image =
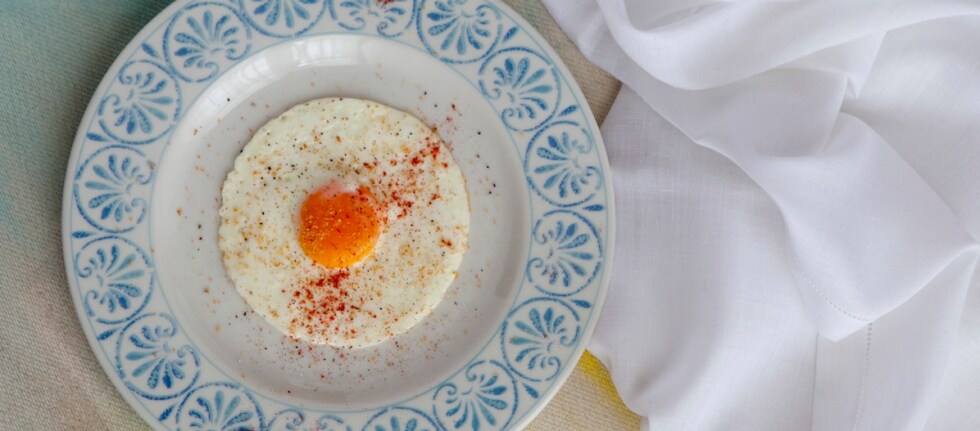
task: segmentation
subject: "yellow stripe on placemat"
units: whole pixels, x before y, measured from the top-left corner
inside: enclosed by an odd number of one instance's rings
[[[624,405],[617,392],[605,367],[590,353],[586,350],[573,373],[554,399],[548,404],[544,410],[528,427],[528,431],[551,431],[558,430],[578,431],[631,431],[640,429],[640,418]]]

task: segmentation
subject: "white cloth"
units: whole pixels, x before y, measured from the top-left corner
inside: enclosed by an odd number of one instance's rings
[[[545,0],[546,6],[587,57],[623,81],[624,87],[603,128],[617,195],[619,232],[612,285],[591,349],[608,365],[625,403],[643,416],[649,429],[775,429],[858,430],[949,429],[980,429],[980,386],[963,384],[980,379],[980,337],[980,318],[960,319],[965,302],[980,306],[972,288],[980,235],[980,20],[980,2],[923,0],[710,1],[706,0]]]

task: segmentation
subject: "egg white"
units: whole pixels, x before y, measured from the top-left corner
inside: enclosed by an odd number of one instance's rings
[[[227,274],[249,305],[268,322],[291,337],[317,344],[356,348],[380,343],[413,327],[435,308],[452,282],[465,253],[470,213],[463,175],[438,135],[415,117],[382,104],[349,98],[326,98],[295,106],[260,128],[238,156],[223,185],[220,213],[219,244]],[[371,254],[347,269],[329,269],[313,261],[303,251],[298,240],[299,209],[310,192],[334,180],[353,186],[367,186],[376,198],[382,221],[379,238]]]

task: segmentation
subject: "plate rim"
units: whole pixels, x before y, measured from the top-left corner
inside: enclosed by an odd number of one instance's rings
[[[603,137],[591,106],[564,60],[540,33],[535,26],[531,25],[523,16],[501,0],[488,0],[500,7],[525,30],[530,29],[532,38],[542,51],[552,59],[559,72],[568,83],[577,100],[587,108],[582,110],[591,128],[595,131],[593,135],[604,176],[606,196],[606,232],[603,262],[604,267],[600,275],[597,286],[598,291],[593,307],[593,313],[583,332],[583,337],[576,346],[570,358],[569,365],[574,362],[575,366],[565,366],[555,379],[555,383],[544,392],[541,397],[526,414],[513,424],[514,429],[520,430],[525,428],[533,419],[537,417],[554,398],[573,373],[596,329],[608,291],[615,256],[616,228],[616,202],[613,178]]]
[[[606,222],[604,226],[602,266],[599,276],[594,282],[597,290],[589,320],[584,326],[579,340],[573,349],[568,362],[553,379],[553,383],[535,400],[529,410],[509,424],[507,429],[523,429],[550,403],[572,374],[583,354],[597,326],[608,291],[613,268],[616,237],[616,208],[612,174],[600,127],[584,93],[563,59],[537,29],[519,13],[501,0],[475,0],[479,2],[491,3],[526,32],[537,47],[552,63],[573,94],[582,112],[593,138],[602,172]],[[95,350],[100,344],[93,327],[86,325],[86,313],[77,282],[70,275],[74,270],[71,224],[74,209],[73,194],[73,181],[82,158],[81,148],[88,132],[86,125],[91,123],[99,108],[99,95],[105,94],[129,58],[149,36],[166,25],[168,20],[186,6],[199,0],[176,0],[163,9],[143,26],[119,52],[111,64],[105,71],[98,85],[92,93],[73,140],[66,168],[62,197],[62,248],[67,280],[79,322],[88,342],[90,350],[116,391],[144,422],[154,429],[168,429],[159,420],[112,371],[116,366],[109,362],[109,353],[99,355]],[[303,33],[281,38],[280,43],[316,35]],[[467,369],[479,357],[478,353],[446,380]],[[319,0],[326,5],[323,14],[328,14],[334,0]],[[420,6],[425,0],[412,0]],[[346,31],[350,34],[365,35],[355,31]],[[544,129],[535,127],[533,134]],[[508,315],[516,309],[510,307]],[[247,388],[246,382],[238,382]],[[410,399],[427,392],[423,391]],[[249,52],[242,60],[253,53]],[[441,384],[436,383],[432,390]]]

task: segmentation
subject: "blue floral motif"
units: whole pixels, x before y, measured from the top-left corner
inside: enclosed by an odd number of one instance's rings
[[[83,304],[87,314],[103,324],[115,324],[125,321],[140,311],[145,305],[153,288],[152,264],[148,256],[139,248],[128,240],[115,237],[104,237],[92,241],[83,246],[74,259],[75,271],[79,278],[84,300]]]
[[[127,144],[143,144],[151,142],[170,131],[179,115],[180,103],[180,90],[176,81],[167,69],[146,59],[127,63],[122,67],[114,84],[100,103],[97,110],[98,122],[105,133],[114,139]]]
[[[310,429],[310,431],[352,431],[352,428],[348,425],[340,418],[336,416],[327,414],[320,417],[315,423],[315,427]]]
[[[556,210],[548,213],[535,223],[532,233],[533,242],[532,249],[533,258],[528,261],[527,273],[529,281],[543,292],[558,296],[566,296],[576,293],[591,283],[599,271],[602,253],[602,247],[597,234],[591,223],[581,216],[570,211]]]
[[[305,416],[301,410],[289,408],[274,414],[267,425],[267,430],[272,431],[277,431],[281,430],[290,431],[296,431],[302,429],[300,428],[305,421]]]
[[[259,32],[274,37],[288,37],[300,35],[306,32],[318,22],[326,10],[326,0],[241,0],[242,6],[246,13],[246,16]]]
[[[386,36],[398,36],[409,28],[415,14],[415,0],[330,0],[331,17],[336,20],[340,26],[348,30],[357,31],[372,27],[380,34]]]
[[[123,329],[117,343],[117,371],[130,390],[148,399],[161,400],[179,396],[194,384],[200,373],[200,363],[198,354],[194,349],[177,338],[177,326],[172,316],[160,314],[149,314],[137,318]]]
[[[275,414],[266,426],[265,431],[272,431],[352,431],[352,428],[343,421],[340,417],[330,414],[326,414],[321,416],[313,423],[308,426],[303,426],[306,418],[302,411],[294,408],[290,408],[281,411]]]
[[[392,407],[381,411],[372,416],[362,429],[362,431],[440,431],[435,423],[428,415],[421,411],[413,408],[405,407]]]
[[[527,131],[535,129],[553,116],[560,101],[560,86],[557,72],[551,62],[535,52],[525,48],[508,48],[495,53],[481,66],[479,86],[484,95],[491,100],[500,113],[503,121],[509,128],[520,131]]]
[[[490,3],[479,1],[457,0],[434,0],[430,7],[424,4],[419,10],[418,32],[424,45],[434,55],[448,63],[467,63],[477,61],[483,58],[494,49],[500,40],[503,29],[500,11]]]
[[[73,197],[80,213],[93,226],[112,233],[119,233],[131,230],[143,220],[146,214],[149,189],[153,176],[154,165],[139,151],[130,147],[115,145],[102,148],[87,159],[75,174],[73,185]]]
[[[177,417],[178,430],[227,431],[251,431],[263,429],[261,411],[251,395],[237,385],[229,383],[211,383],[196,388],[185,397],[178,410]]]
[[[93,102],[91,118],[75,149],[67,239],[74,266],[71,279],[85,319],[114,379],[166,429],[241,431],[432,431],[495,430],[511,428],[548,397],[581,342],[601,289],[597,282],[609,233],[602,221],[608,219],[602,155],[594,125],[571,82],[567,82],[541,42],[493,0],[185,0],[154,23],[123,55],[122,66],[108,78]],[[467,78],[494,108],[520,149],[528,187],[532,189],[531,250],[518,303],[512,307],[490,343],[450,378],[422,395],[366,412],[314,412],[283,399],[257,397],[204,356],[179,327],[162,292],[157,292],[153,261],[143,249],[153,246],[145,226],[157,162],[185,108],[183,96],[192,101],[227,68],[249,55],[290,38],[306,35],[335,34],[339,31],[379,36],[424,50]]]
[[[550,203],[560,206],[576,205],[591,199],[600,189],[602,185],[601,172],[597,165],[593,152],[593,139],[586,129],[573,122],[559,121],[550,124],[537,133],[530,143],[525,158],[525,169],[530,185],[539,195]]]
[[[516,382],[504,366],[495,361],[480,361],[474,363],[467,368],[465,373],[452,381],[444,384],[437,389],[434,398],[436,415],[443,428],[455,430],[464,429],[478,431],[482,429],[498,430],[505,429],[513,416],[516,409],[517,397]]]
[[[222,68],[220,63],[228,61],[233,63],[248,54],[251,44],[251,31],[237,12],[226,5],[215,3],[194,3],[176,13],[167,28],[164,38],[164,51],[168,63],[179,77],[187,81],[198,82],[205,81],[215,77]]]
[[[525,379],[532,381],[541,381],[553,379],[560,373],[564,360],[569,357],[580,337],[579,316],[573,309],[556,299],[544,298],[537,298],[523,304],[514,310],[505,322],[501,331],[501,341],[506,361],[513,371]]]

